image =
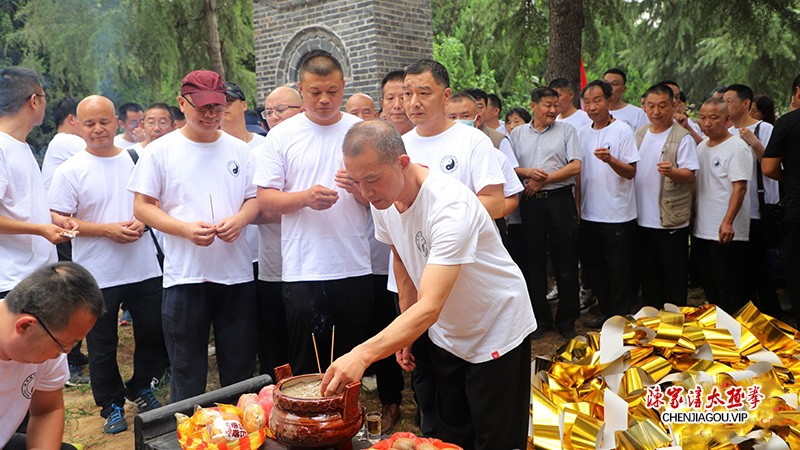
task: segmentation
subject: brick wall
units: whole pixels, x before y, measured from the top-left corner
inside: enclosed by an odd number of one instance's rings
[[[378,101],[380,80],[388,71],[402,68],[414,60],[432,57],[431,0],[254,0],[254,22],[258,103],[263,104],[265,97],[274,87],[297,81],[297,68],[303,55],[313,49],[322,49],[331,52],[343,65],[346,79],[345,98],[356,92],[365,92]]]

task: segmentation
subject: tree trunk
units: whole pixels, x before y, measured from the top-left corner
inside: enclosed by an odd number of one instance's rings
[[[550,17],[549,46],[545,78],[548,82],[557,78],[566,78],[578,89],[580,85],[580,63],[582,40],[582,32],[584,25],[583,0],[548,0]]]
[[[211,69],[219,74],[224,80],[225,76],[225,70],[223,64],[220,39],[217,18],[217,0],[204,0],[202,11],[207,30],[206,37],[206,43],[209,55]]]

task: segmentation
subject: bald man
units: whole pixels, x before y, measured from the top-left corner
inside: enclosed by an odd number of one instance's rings
[[[345,107],[346,112],[359,117],[363,120],[374,120],[378,119],[378,112],[376,109],[374,100],[369,95],[362,93],[355,93],[347,101]]]
[[[302,98],[297,90],[286,86],[281,86],[273,90],[267,97],[265,103],[265,108],[262,116],[267,122],[271,130],[273,128],[283,121],[305,110],[302,104]]]
[[[104,432],[112,434],[128,429],[123,413],[126,398],[134,402],[141,413],[161,406],[154,396],[151,380],[162,378],[168,365],[161,321],[162,280],[153,240],[149,238],[141,239],[146,225],[133,217],[134,195],[125,188],[135,165],[129,154],[113,143],[117,122],[113,103],[105,97],[92,95],[79,102],[77,113],[81,136],[86,142],[86,148],[59,166],[54,173],[48,196],[51,212],[71,217],[79,224],[82,233],[73,242],[73,261],[82,265],[95,277],[103,295],[106,310],[86,336],[92,391],[96,404],[101,407],[100,415],[105,418]],[[135,322],[134,333],[135,343],[133,377],[124,384],[117,365],[117,316],[123,299]]]

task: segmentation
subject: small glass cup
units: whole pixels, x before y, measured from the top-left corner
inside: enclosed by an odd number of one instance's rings
[[[368,439],[372,444],[376,443],[380,440],[381,432],[381,423],[382,413],[375,411],[366,414],[366,419]]]

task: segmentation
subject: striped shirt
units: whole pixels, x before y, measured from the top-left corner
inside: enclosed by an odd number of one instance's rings
[[[539,168],[549,173],[557,171],[574,160],[581,160],[576,130],[572,125],[564,122],[555,122],[540,132],[533,127],[533,120],[529,124],[516,127],[509,136],[509,140],[520,167],[525,168]],[[546,185],[543,191],[574,185],[574,176],[562,181]]]

